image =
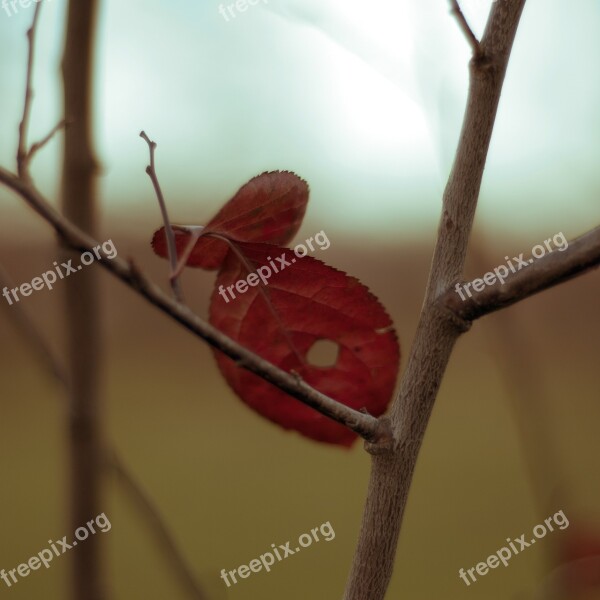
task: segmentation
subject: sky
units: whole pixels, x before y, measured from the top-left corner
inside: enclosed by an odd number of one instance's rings
[[[128,209],[144,216],[157,213],[151,187],[144,172],[148,149],[138,135],[143,128],[158,143],[157,167],[174,221],[204,223],[247,179],[266,170],[292,170],[309,182],[312,194],[307,217],[314,225],[358,235],[407,236],[433,231],[439,218],[442,192],[456,144],[467,90],[468,46],[443,0],[260,0],[242,12],[228,2],[179,0],[109,0],[101,3],[95,88],[96,142],[102,168],[101,188],[103,213],[115,216]],[[571,238],[597,224],[600,213],[600,78],[593,75],[600,50],[600,4],[595,0],[567,3],[556,0],[528,0],[509,67],[483,185],[476,222],[500,233],[564,233]],[[26,53],[25,34],[34,9],[18,7],[17,15],[0,11],[0,164],[13,166],[21,106]],[[44,0],[35,73],[36,94],[30,139],[42,137],[60,117],[60,59],[66,1]],[[53,200],[57,198],[60,140],[54,141],[35,162],[34,174],[39,185]],[[476,33],[481,34],[491,0],[463,0],[462,6]],[[18,201],[0,189],[0,227],[23,209]]]

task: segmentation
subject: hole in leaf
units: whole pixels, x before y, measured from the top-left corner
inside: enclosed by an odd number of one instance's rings
[[[322,339],[315,342],[308,351],[306,357],[309,364],[313,366],[326,368],[335,366],[338,358],[339,350],[339,346],[337,343],[327,339]]]

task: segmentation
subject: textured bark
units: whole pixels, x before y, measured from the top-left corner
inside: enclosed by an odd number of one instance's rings
[[[437,300],[461,275],[496,114],[509,57],[525,0],[494,3],[485,33],[470,65],[470,86],[464,122],[454,163],[444,194],[442,214],[438,231],[438,236],[421,316],[398,396],[391,409],[390,416],[396,443],[394,449],[372,447],[373,457],[371,475],[358,544],[344,596],[345,600],[383,600],[392,574],[400,528],[419,451],[438,390],[456,339],[469,328],[469,322],[461,320]]]

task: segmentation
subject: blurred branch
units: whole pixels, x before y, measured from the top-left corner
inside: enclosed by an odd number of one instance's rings
[[[48,372],[66,388],[68,387],[68,379],[63,367],[53,353],[50,348],[26,313],[21,304],[15,302],[11,307],[7,304],[1,303],[7,315],[35,353],[39,357],[40,361]],[[5,268],[0,263],[0,287],[12,289],[14,286]]]
[[[129,497],[132,503],[147,522],[157,541],[157,545],[161,549],[166,560],[170,563],[180,582],[189,597],[198,600],[207,600],[208,596],[203,591],[169,530],[152,500],[144,491],[140,485],[127,470],[117,455],[113,452],[109,457],[109,465],[121,483],[121,487]]]
[[[68,423],[70,474],[70,517],[73,530],[92,516],[102,513],[103,495],[103,454],[105,446],[102,413],[101,370],[103,357],[101,319],[101,304],[97,269],[85,269],[75,278],[67,278],[64,282],[64,305],[69,384],[68,393],[69,402]],[[61,202],[64,215],[80,228],[93,235],[97,226],[97,198],[96,179],[98,164],[95,156],[92,130],[93,116],[93,81],[97,15],[99,0],[69,0],[66,18],[65,39],[62,62],[64,113],[72,122],[72,126],[65,130],[63,150]],[[94,536],[72,556],[71,592],[73,600],[106,600],[108,589],[102,537]],[[77,259],[71,250],[65,247],[62,252],[64,260]]]
[[[551,434],[550,412],[546,400],[549,395],[544,388],[543,361],[532,361],[530,357],[539,355],[531,335],[520,321],[518,311],[501,311],[495,318],[483,320],[482,328],[491,351],[495,357],[494,364],[503,381],[508,405],[512,413],[525,464],[531,483],[533,496],[537,504],[539,517],[543,518],[554,511],[557,506],[565,508],[569,505],[565,475],[561,472],[560,453]],[[471,255],[471,262],[478,272],[484,272],[490,261],[485,242],[479,241]],[[557,538],[553,538],[543,547],[550,563],[556,555]]]
[[[179,577],[190,598],[197,600],[206,600],[206,596],[196,581],[183,556],[156,508],[124,465],[116,452],[109,448],[99,454],[106,454],[108,466],[117,474],[124,489],[138,507],[155,536],[160,547]],[[27,135],[33,95],[32,76],[36,34],[41,4],[37,4],[35,10],[32,24],[27,33],[28,43],[28,53],[25,96],[23,114],[19,129],[19,137],[17,155],[18,180],[31,184],[29,168],[32,159],[61,129],[71,122],[71,119],[62,119],[43,139],[33,144],[27,151]],[[48,372],[69,392],[69,380],[65,370],[21,305],[16,303],[6,308],[11,320],[35,352]],[[12,283],[6,270],[0,264],[0,286],[12,288]],[[88,169],[93,172],[96,166],[90,152],[86,152],[83,157],[88,156]],[[86,105],[86,93],[75,100]],[[81,17],[89,21],[83,13],[74,21],[79,25]],[[90,592],[96,597],[99,592],[90,588]],[[100,467],[104,466],[104,461],[100,459]],[[77,527],[83,521],[76,520]],[[87,140],[83,140],[83,144],[87,146]],[[88,21],[87,25],[91,28],[92,24]],[[90,187],[89,183],[85,183],[85,187]]]
[[[149,528],[153,532],[159,547],[178,576],[183,586],[188,592],[190,598],[197,600],[206,600],[207,598],[196,580],[183,555],[155,505],[125,465],[114,448],[107,447],[105,451],[106,467],[117,475],[122,488],[139,510]],[[21,304],[15,303],[11,306],[1,303],[10,321],[14,323],[29,345],[38,356],[45,369],[67,390],[68,386],[67,376],[62,366]],[[0,287],[7,287],[12,288],[12,281],[6,271],[0,263]]]
[[[600,265],[600,225],[570,242],[566,250],[553,252],[544,256],[533,263],[511,275],[503,285],[497,282],[463,301],[451,286],[440,298],[438,303],[448,309],[459,319],[470,322],[494,311],[507,307],[542,291],[568,280]]]
[[[39,141],[33,144],[32,145],[27,155],[27,159],[31,160],[36,153],[43,148],[46,144],[50,142],[53,137],[61,130],[66,127],[71,123],[67,119],[63,119],[58,122],[46,136]]]
[[[42,4],[37,4],[34,10],[34,14],[32,24],[27,32],[28,46],[28,55],[26,73],[25,95],[23,105],[23,115],[19,127],[19,134],[17,154],[17,170],[21,178],[29,179],[28,166],[30,156],[27,150],[27,137],[31,111],[31,106],[33,95],[32,85],[33,69],[37,25]]]
[[[27,141],[33,96],[33,88],[32,84],[35,50],[37,26],[42,4],[37,4],[34,10],[34,14],[32,24],[27,32],[28,46],[28,57],[27,62],[25,92],[23,106],[23,113],[19,128],[17,155],[17,171],[20,177],[26,180],[30,178],[29,169],[30,163],[36,153],[44,147],[54,136],[59,131],[67,125],[67,120],[63,119],[58,122],[46,136],[27,149]]]

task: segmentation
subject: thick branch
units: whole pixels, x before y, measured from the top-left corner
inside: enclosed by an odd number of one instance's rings
[[[481,44],[481,51],[486,60],[472,60],[469,94],[463,126],[455,159],[443,199],[443,210],[424,302],[416,334],[398,396],[392,406],[390,414],[396,447],[393,453],[374,454],[371,475],[358,544],[343,600],[383,600],[392,574],[398,538],[414,470],[434,402],[455,341],[465,329],[448,311],[439,307],[436,300],[462,272],[488,150],[508,61],[525,0],[494,3]]]
[[[100,375],[102,352],[102,343],[98,274],[95,269],[86,269],[75,277],[66,279],[64,301],[67,353],[69,411],[68,415],[69,437],[71,525],[75,528],[93,516],[102,513],[103,438]],[[97,206],[96,181],[97,164],[93,147],[92,75],[94,71],[94,53],[98,0],[70,0],[68,4],[65,43],[62,66],[63,77],[64,113],[72,122],[64,137],[61,201],[65,216],[77,226],[92,235],[95,231]],[[72,556],[72,600],[103,600],[107,597],[104,556],[102,551],[103,541],[100,536],[94,536]],[[76,258],[69,250],[63,249],[63,257],[67,260]]]
[[[156,307],[173,318],[190,331],[237,362],[239,366],[255,373],[298,400],[351,429],[368,441],[377,442],[389,439],[391,435],[387,419],[379,419],[355,410],[319,392],[298,378],[278,368],[242,346],[196,315],[187,307],[170,298],[159,288],[144,277],[134,265],[116,257],[110,260],[103,256],[98,262],[107,270],[137,291]],[[98,246],[98,242],[75,226],[56,211],[32,184],[22,181],[15,175],[0,167],[0,181],[17,193],[42,217],[53,226],[61,238],[69,247],[84,252]]]
[[[553,252],[537,260],[525,268],[510,276],[503,285],[497,282],[472,297],[462,301],[454,289],[449,289],[439,300],[440,305],[447,307],[454,315],[466,321],[472,321],[492,312],[504,308],[594,268],[600,264],[600,226],[570,242],[566,250]]]

